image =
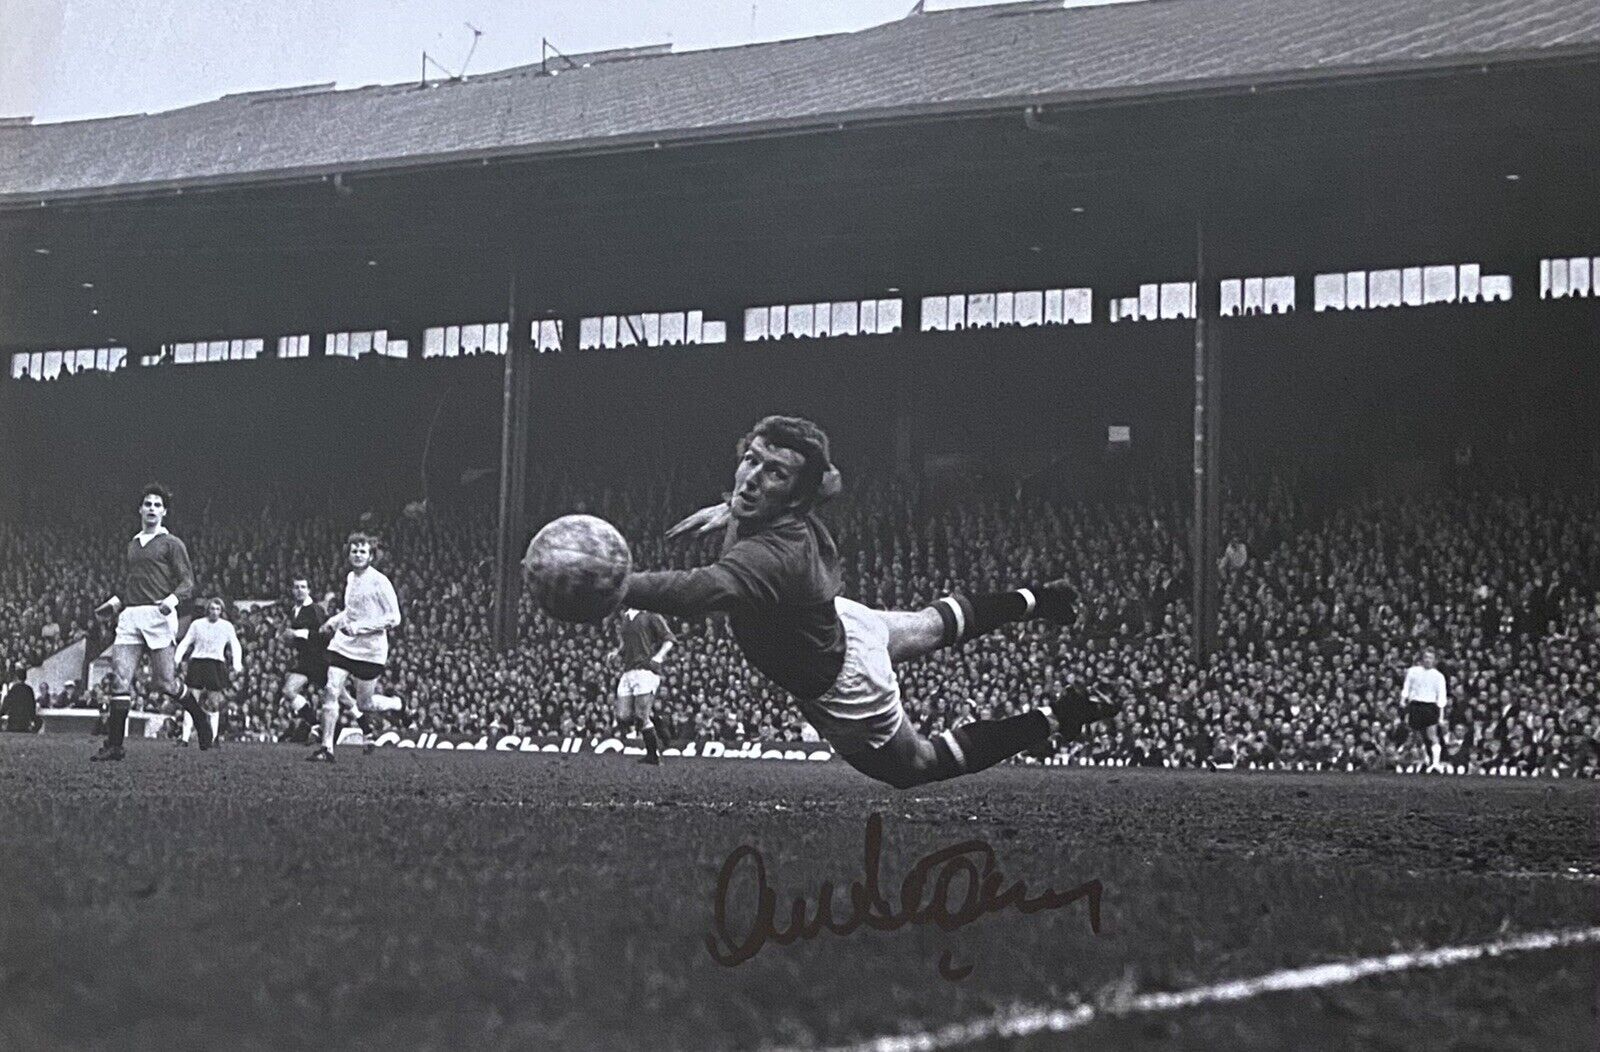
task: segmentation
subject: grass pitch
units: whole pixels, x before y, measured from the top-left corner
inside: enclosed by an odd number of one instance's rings
[[[302,747],[233,745],[210,753],[136,740],[123,764],[89,765],[90,739],[0,735],[0,1048],[745,1048],[847,1044],[887,1034],[919,1034],[1012,1009],[1113,1002],[1129,992],[1175,991],[1279,969],[1600,923],[1596,783],[1438,777],[1009,768],[905,794],[875,785],[840,763],[682,760],[654,770],[617,757],[342,750],[336,767],[304,764]],[[1596,1048],[1596,949],[1557,950],[1205,1008],[1097,1021],[1078,1031],[1021,1040],[1025,1048]],[[929,924],[768,946],[738,967],[719,966],[707,952],[718,869],[739,845],[759,848],[784,918],[794,897],[862,879],[865,819],[884,815],[883,889],[893,903],[917,858],[972,837],[989,842],[1007,879],[1062,890],[1097,877],[1104,885],[1101,934],[1092,933],[1083,903],[1028,916],[1002,911],[950,932]],[[749,925],[749,880],[734,886],[730,926]],[[958,982],[940,977],[943,954],[972,973]]]

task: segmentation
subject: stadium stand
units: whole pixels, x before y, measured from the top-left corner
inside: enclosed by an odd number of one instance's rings
[[[1404,759],[1398,688],[1405,668],[1423,644],[1438,646],[1452,694],[1446,762],[1471,770],[1594,773],[1600,736],[1600,511],[1593,493],[1519,492],[1505,484],[1463,477],[1457,489],[1420,498],[1373,496],[1313,509],[1290,477],[1274,476],[1233,492],[1224,522],[1247,554],[1226,574],[1222,648],[1202,670],[1189,658],[1186,507],[1155,489],[1119,502],[1073,503],[1052,494],[974,493],[930,510],[893,480],[859,480],[830,515],[843,553],[846,593],[878,606],[915,606],[952,591],[1067,575],[1087,597],[1082,625],[1069,636],[1025,625],[906,667],[901,678],[911,710],[927,730],[1031,707],[1069,681],[1094,681],[1126,705],[1113,731],[1069,752],[1084,759],[1142,764],[1392,768]],[[557,624],[524,609],[521,646],[503,654],[489,644],[494,529],[489,509],[482,502],[422,515],[371,514],[406,615],[385,689],[407,701],[409,727],[441,733],[606,734],[611,728],[605,630]],[[87,624],[88,610],[110,591],[126,524],[111,516],[39,530],[15,521],[0,526],[4,662],[35,661]],[[232,503],[173,520],[194,553],[200,594],[250,600],[281,597],[292,574],[307,573],[319,595],[342,583],[340,543],[349,521],[307,511],[282,492],[255,506]],[[666,674],[660,712],[678,737],[795,739],[799,717],[781,693],[751,673],[722,625],[680,625],[687,638]],[[710,552],[667,547],[660,535],[678,515],[702,502],[714,483],[653,476],[599,486],[549,480],[537,495],[537,520],[581,508],[615,521],[631,539],[640,566],[687,565]],[[235,734],[273,740],[289,729],[277,689],[290,655],[276,636],[282,603],[236,617],[247,652],[231,718]]]

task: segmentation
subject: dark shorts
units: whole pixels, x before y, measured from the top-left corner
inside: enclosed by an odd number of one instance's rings
[[[1441,721],[1441,707],[1430,703],[1422,702],[1409,702],[1407,709],[1407,724],[1413,731],[1420,731],[1439,725]]]
[[[305,677],[311,685],[321,687],[326,685],[327,671],[327,662],[319,662],[297,661],[290,671],[295,674]]]
[[[338,653],[329,651],[327,665],[345,670],[355,679],[365,681],[377,680],[385,670],[385,665],[353,659]]]
[[[223,661],[214,659],[190,659],[185,680],[187,685],[201,691],[225,691],[228,687],[228,670]]]

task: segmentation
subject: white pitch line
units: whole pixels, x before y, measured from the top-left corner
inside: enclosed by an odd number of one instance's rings
[[[1483,875],[1499,878],[1514,879],[1555,879],[1591,883],[1600,882],[1600,873],[1594,873],[1573,870],[1565,871],[1508,871],[1487,873]]]
[[[1060,1033],[1078,1029],[1103,1018],[1114,1018],[1248,1000],[1262,994],[1313,989],[1348,984],[1370,976],[1420,969],[1436,969],[1510,954],[1600,943],[1600,926],[1525,934],[1478,944],[1416,951],[1284,970],[1249,979],[1233,980],[1172,993],[1147,993],[1101,1007],[1083,1005],[1071,1008],[1022,1010],[914,1034],[883,1036],[840,1048],[837,1052],[925,1052],[953,1048],[995,1038],[1018,1038],[1043,1032]]]

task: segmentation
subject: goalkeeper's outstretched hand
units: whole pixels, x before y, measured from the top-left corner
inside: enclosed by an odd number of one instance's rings
[[[665,536],[670,540],[692,535],[698,537],[706,536],[724,528],[730,520],[732,512],[728,502],[725,498],[721,503],[707,506],[689,515],[668,529]]]

